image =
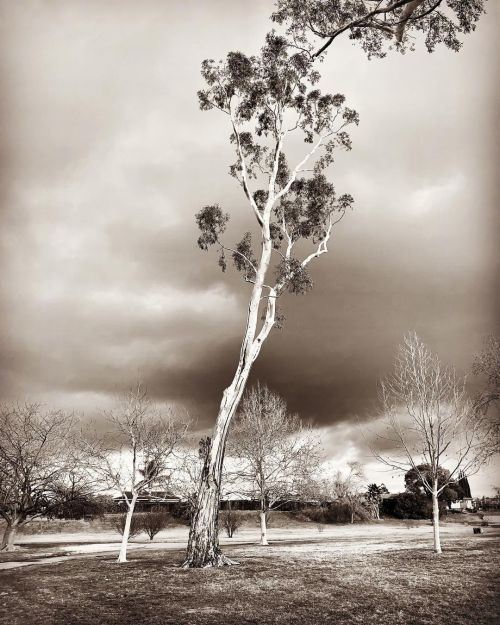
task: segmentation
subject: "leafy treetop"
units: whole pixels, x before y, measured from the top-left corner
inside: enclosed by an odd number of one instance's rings
[[[204,60],[201,73],[208,87],[198,93],[201,110],[217,109],[228,116],[231,128],[230,141],[235,146],[236,160],[230,167],[230,174],[240,183],[262,232],[262,253],[259,260],[253,249],[251,232],[247,232],[233,247],[227,247],[222,240],[230,216],[217,204],[207,205],[195,216],[200,232],[198,244],[203,251],[216,244],[219,250],[219,264],[224,272],[227,266],[226,253],[230,254],[231,261],[247,282],[263,287],[271,251],[277,255],[275,286],[268,285],[273,300],[286,290],[295,294],[307,292],[313,284],[306,267],[312,259],[327,251],[326,246],[334,224],[341,219],[354,200],[349,194],[337,196],[333,184],[328,181],[324,172],[333,162],[337,149],[351,150],[351,140],[346,128],[359,122],[357,112],[346,106],[344,95],[323,93],[317,87],[320,76],[310,55],[292,49],[285,38],[272,32],[267,35],[265,44],[259,55],[247,56],[240,52],[230,52],[224,61]],[[308,148],[305,156],[293,169],[289,165],[285,151],[290,135],[301,136]],[[295,253],[295,244],[301,240],[308,240],[317,249],[300,260]]]
[[[413,50],[415,45],[415,35],[421,33],[425,38],[425,46],[431,53],[439,43],[454,51],[458,51],[462,44],[460,37],[474,30],[477,22],[484,11],[485,0],[276,0],[276,9],[272,16],[273,21],[287,26],[287,32],[296,47],[306,50],[314,57],[322,55],[337,37],[346,32],[353,43],[358,43],[369,57],[384,57],[390,47],[395,47],[401,51]],[[311,36],[325,40],[315,52]]]

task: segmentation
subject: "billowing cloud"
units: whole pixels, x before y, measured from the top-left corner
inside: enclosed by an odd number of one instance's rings
[[[226,174],[233,157],[225,116],[198,111],[195,93],[201,86],[200,63],[203,58],[218,58],[231,49],[257,50],[268,27],[269,2],[200,1],[77,2],[0,3],[1,52],[0,251],[2,261],[0,386],[4,399],[39,397],[48,403],[93,413],[110,404],[113,395],[141,374],[156,399],[186,405],[201,431],[211,427],[222,391],[234,372],[244,322],[248,287],[233,274],[221,275],[214,257],[197,249],[194,215],[204,204],[218,202],[233,215],[227,237],[231,244],[252,226],[252,217],[234,180]],[[486,333],[496,332],[497,230],[495,96],[496,34],[493,23],[498,10],[493,6],[459,54],[418,52],[370,62],[345,39],[321,67],[325,90],[344,93],[361,114],[361,126],[353,133],[354,151],[341,155],[330,173],[339,191],[354,194],[356,207],[338,227],[329,254],[313,266],[314,291],[306,297],[286,297],[283,306],[287,319],[284,331],[272,334],[251,374],[284,395],[291,409],[320,428],[332,456],[341,462],[362,456],[354,422],[369,420],[376,407],[377,379],[390,368],[394,351],[403,333],[413,328],[445,359],[465,370]],[[291,159],[299,155],[301,146],[293,147]]]

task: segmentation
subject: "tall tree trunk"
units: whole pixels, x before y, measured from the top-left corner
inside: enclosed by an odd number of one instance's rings
[[[6,526],[0,547],[0,551],[12,551],[14,548],[14,540],[18,526],[18,523],[16,520],[9,522],[8,521]]]
[[[137,494],[134,493],[131,501],[129,505],[126,517],[119,555],[117,561],[119,563],[123,563],[127,561],[127,549],[130,532],[131,524],[136,502],[137,498]]]
[[[259,310],[265,277],[270,261],[272,249],[269,227],[269,214],[263,229],[262,253],[249,305],[245,332],[241,347],[238,366],[231,384],[224,392],[212,437],[202,472],[195,513],[191,523],[186,558],[183,568],[196,568],[229,565],[238,563],[223,555],[219,547],[218,530],[218,519],[222,470],[226,440],[230,422],[236,411],[246,385],[252,365],[259,354],[263,343],[274,325],[276,292],[272,289],[267,299],[267,307],[265,319],[261,329],[257,336],[257,327],[259,319]]]
[[[267,528],[266,515],[265,506],[261,504],[260,518],[261,536],[261,545],[267,546],[269,544],[267,540]]]
[[[432,499],[433,511],[433,525],[434,545],[434,549],[435,553],[439,554],[443,551],[441,549],[440,536],[439,513],[438,490],[437,478],[433,483]]]
[[[214,431],[214,435],[211,441],[201,476],[201,482],[196,503],[196,508],[191,523],[186,560],[182,566],[186,568],[190,567],[194,568],[235,564],[237,563],[223,555],[219,547],[218,530],[218,518],[222,469],[228,428],[232,417],[236,410],[247,381],[250,369],[250,363],[241,368],[241,364],[230,387],[225,390]]]

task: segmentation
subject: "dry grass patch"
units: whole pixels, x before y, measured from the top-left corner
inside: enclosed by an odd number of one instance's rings
[[[58,565],[42,565],[0,573],[0,621],[14,625],[235,625],[330,625],[334,623],[345,625],[492,625],[498,622],[497,581],[495,577],[500,553],[500,540],[465,540],[455,541],[439,558],[428,550],[418,549],[381,552],[340,554],[327,549],[322,553],[314,543],[314,557],[302,548],[294,555],[293,550],[279,546],[264,551],[244,546],[228,549],[228,556],[241,560],[242,566],[221,569],[183,570],[177,567],[183,556],[178,552],[145,552],[132,554],[133,561],[120,566],[107,557],[72,560]]]

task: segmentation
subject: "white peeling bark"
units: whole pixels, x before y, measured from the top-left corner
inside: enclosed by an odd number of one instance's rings
[[[399,19],[399,22],[395,34],[396,41],[400,43],[403,38],[405,28],[408,22],[411,18],[415,10],[422,4],[424,0],[413,0],[405,6]]]
[[[137,494],[134,493],[131,501],[128,508],[121,544],[119,555],[117,561],[119,563],[123,563],[127,561],[127,549],[130,532],[131,524],[136,502],[137,498]]]
[[[13,522],[8,522],[6,526],[0,547],[0,551],[12,551],[14,548],[14,541],[16,533],[18,526],[18,521],[14,520]]]
[[[261,510],[260,515],[261,538],[261,545],[265,546],[269,544],[267,538],[267,530],[266,515],[265,511]]]
[[[275,292],[272,288],[267,301],[266,318],[257,336],[258,319],[265,278],[271,260],[272,246],[269,228],[269,222],[272,200],[270,200],[264,212],[264,224],[262,232],[262,252],[249,305],[246,328],[241,347],[238,365],[230,386],[225,389],[201,477],[196,509],[191,525],[186,558],[183,567],[196,567],[219,566],[235,563],[223,555],[219,547],[218,530],[218,516],[222,470],[227,434],[231,420],[236,411],[247,383],[251,368],[275,322]]]
[[[439,512],[438,493],[438,487],[437,480],[434,480],[433,485],[432,495],[433,515],[433,527],[434,545],[434,549],[435,553],[439,554],[442,552],[440,538]]]
[[[271,261],[272,245],[270,230],[271,212],[276,201],[286,194],[303,166],[329,134],[323,136],[293,171],[287,184],[276,194],[275,187],[284,133],[279,134],[274,155],[273,171],[269,179],[267,202],[261,214],[249,192],[244,158],[233,117],[231,117],[236,135],[241,162],[244,189],[255,213],[262,232],[262,251],[256,274],[248,311],[247,323],[241,347],[239,361],[232,382],[224,391],[201,477],[195,512],[191,524],[186,557],[183,567],[201,567],[218,566],[235,563],[223,555],[219,547],[218,532],[218,518],[222,470],[227,435],[230,423],[236,411],[246,385],[253,363],[257,357],[275,322],[276,308],[276,298],[280,287],[271,288],[265,285],[265,279]],[[265,319],[258,333],[259,315],[264,288],[266,289],[267,303]],[[322,242],[319,250],[305,260],[303,266],[315,257],[327,251],[326,242]],[[332,224],[325,239],[328,240]]]

